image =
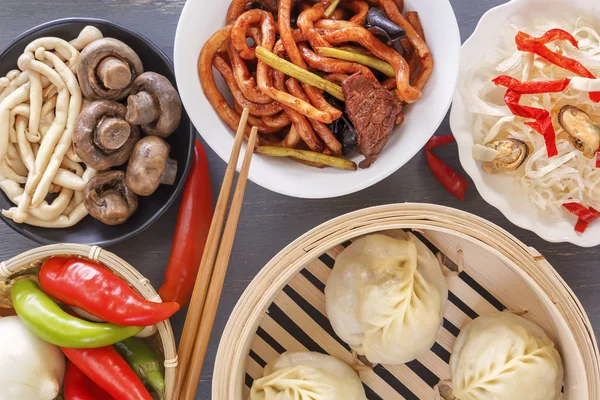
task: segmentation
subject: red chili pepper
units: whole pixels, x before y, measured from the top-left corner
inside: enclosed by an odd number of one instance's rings
[[[72,362],[68,362],[67,364],[63,387],[63,393],[65,400],[114,400],[114,398],[97,385],[78,368]]]
[[[510,89],[508,89],[505,94],[504,100],[508,107],[514,115],[522,117],[535,119],[535,121],[524,123],[531,127],[544,136],[548,157],[552,157],[558,154],[558,151],[556,145],[556,136],[550,113],[546,110],[523,105],[519,104],[522,95]]]
[[[468,186],[468,182],[454,170],[431,152],[431,149],[454,141],[454,136],[433,136],[427,144],[425,148],[425,153],[428,165],[433,174],[446,189],[459,200],[464,201],[466,190]]]
[[[515,41],[519,50],[533,53],[562,68],[572,72],[582,77],[595,79],[595,77],[587,68],[577,61],[573,59],[553,51],[547,48],[546,44],[552,41],[559,40],[564,40],[570,42],[574,47],[579,48],[576,39],[568,32],[558,29],[549,30],[543,37],[537,38],[523,32],[518,32],[515,38]],[[589,94],[590,99],[595,102],[600,102],[600,92],[593,92]]]
[[[570,78],[566,78],[558,80],[527,82],[522,82],[512,77],[505,75],[501,75],[493,80],[493,83],[499,86],[503,86],[519,94],[533,94],[559,92],[564,91],[568,86],[571,80]]]
[[[596,168],[600,168],[600,152],[597,152],[596,163]]]
[[[96,384],[115,399],[122,400],[152,400],[152,397],[140,379],[126,362],[112,346],[90,349],[78,349],[60,348],[68,359]]]
[[[436,148],[456,141],[453,135],[436,136],[434,135],[427,143],[425,147],[425,150],[431,150]]]
[[[575,231],[582,233],[586,230],[589,224],[600,218],[600,212],[591,207],[588,208],[579,203],[572,202],[574,203],[566,203],[562,206],[573,214],[579,218],[575,226]]]
[[[91,261],[83,259],[63,257],[53,257],[44,262],[39,271],[39,283],[43,291],[55,299],[68,305],[78,307],[103,320],[120,326],[150,326],[167,319],[179,309],[179,305],[173,302],[167,303],[159,303],[148,301],[139,295],[124,281],[105,268]]]
[[[195,155],[191,171],[187,180],[185,187],[169,261],[165,273],[165,280],[158,292],[163,300],[178,302],[182,307],[188,304],[190,300],[213,216],[212,195],[207,158],[204,150],[200,142],[196,140],[195,149]]]

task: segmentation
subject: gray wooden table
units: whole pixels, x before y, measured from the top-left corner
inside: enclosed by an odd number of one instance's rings
[[[545,242],[532,233],[514,227],[495,209],[484,202],[473,187],[469,189],[466,202],[459,202],[446,192],[429,172],[423,154],[418,154],[414,159],[395,174],[371,188],[356,194],[337,199],[311,201],[284,197],[249,183],[228,273],[201,381],[196,399],[210,399],[213,363],[221,333],[238,298],[254,276],[277,252],[304,232],[336,216],[366,207],[398,202],[420,202],[440,204],[457,208],[479,215],[505,228],[524,242],[538,249],[560,273],[580,299],[589,315],[597,335],[600,331],[600,284],[598,269],[600,249],[584,249],[568,244],[552,244]],[[0,11],[0,48],[4,48],[18,34],[41,23],[62,17],[79,16],[104,18],[127,26],[150,38],[168,54],[172,56],[175,31],[184,0],[2,0]],[[148,231],[134,239],[109,249],[136,267],[157,286],[161,283],[171,244],[171,235],[175,226],[177,206],[172,208]],[[504,2],[504,0],[451,0],[459,23],[463,41],[471,34],[483,13],[490,8]],[[0,259],[6,259],[37,246],[0,223]],[[214,191],[216,196],[226,165],[216,154],[207,148]],[[460,169],[456,147],[450,146],[440,151],[440,155],[454,167]],[[184,317],[183,312],[172,320],[176,336],[181,332]],[[447,118],[438,130],[439,135],[451,133]]]

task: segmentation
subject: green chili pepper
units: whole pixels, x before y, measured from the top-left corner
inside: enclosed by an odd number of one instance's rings
[[[128,363],[140,378],[156,392],[160,399],[164,399],[165,388],[165,384],[161,358],[154,349],[151,348],[145,341],[132,337],[113,345],[115,348]]]
[[[30,280],[20,280],[15,282],[11,290],[11,297],[14,309],[30,331],[43,340],[60,347],[73,348],[94,348],[108,346],[132,336],[142,331],[144,327],[123,327],[107,323],[99,323],[89,322],[72,316],[63,310],[59,305],[40,289],[36,283]]]

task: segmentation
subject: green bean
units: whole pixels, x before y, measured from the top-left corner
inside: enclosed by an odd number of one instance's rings
[[[325,17],[329,18],[332,16],[340,2],[340,0],[333,0],[329,6],[324,13]]]
[[[370,67],[383,73],[387,76],[392,78],[395,77],[395,72],[392,66],[388,63],[378,58],[372,56],[361,54],[357,52],[325,47],[319,47],[315,49],[319,55],[358,63]]]
[[[314,163],[326,165],[335,168],[354,171],[357,169],[357,165],[353,161],[320,153],[305,150],[301,150],[283,147],[267,146],[260,146],[255,150],[260,154],[276,157],[293,157]]]
[[[256,49],[256,55],[258,59],[273,68],[304,83],[318,88],[327,92],[341,101],[345,100],[343,92],[340,86],[329,81],[292,63],[277,56],[263,47],[258,46]]]

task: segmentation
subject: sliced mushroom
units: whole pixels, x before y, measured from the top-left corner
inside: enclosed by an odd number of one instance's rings
[[[508,138],[495,141],[486,146],[497,151],[498,153],[496,157],[490,161],[484,161],[482,165],[485,171],[489,173],[493,173],[516,170],[522,165],[529,155],[529,146],[523,141],[518,139]]]
[[[114,38],[102,38],[91,43],[81,52],[77,71],[78,78],[84,97],[89,100],[110,100],[119,101],[124,99],[129,95],[132,82],[143,73],[143,65],[138,55],[126,44]]]
[[[84,191],[84,206],[92,217],[108,225],[116,225],[124,223],[136,211],[138,204],[138,200],[137,195],[130,190],[125,183],[125,173],[122,171],[107,171],[100,173],[90,180],[87,184]]]
[[[139,76],[134,82],[131,90],[131,94],[128,98],[127,103],[127,114],[126,118],[128,122],[134,125],[141,125],[142,130],[148,135],[153,135],[165,138],[172,134],[177,128],[181,119],[182,109],[182,105],[178,93],[169,80],[165,77],[159,74],[152,72],[146,72]]]
[[[87,166],[100,171],[126,163],[135,144],[139,139],[141,135],[138,127],[130,125],[125,119],[127,109],[123,104],[106,100],[100,100],[91,103],[83,109],[78,118],[73,138],[73,147],[77,155]]]
[[[584,156],[591,159],[595,158],[600,146],[600,127],[592,121],[589,115],[578,107],[566,105],[561,108],[558,117],[559,123],[568,135],[569,140],[576,149],[582,151]]]
[[[165,184],[170,185],[174,184],[177,172],[177,162],[169,157],[169,153],[170,147],[165,141],[155,136],[147,136],[139,141],[133,149],[127,169],[126,178],[126,182],[131,190],[141,196],[149,196],[157,189],[160,184]]]

